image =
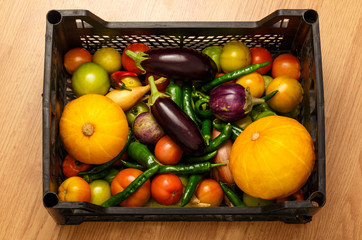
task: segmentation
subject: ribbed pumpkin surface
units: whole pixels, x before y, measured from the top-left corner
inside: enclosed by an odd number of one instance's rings
[[[249,125],[238,137],[233,144],[230,157],[230,166],[235,182],[240,189],[250,195],[258,198],[269,199],[274,199],[289,196],[301,188],[305,183],[313,170],[315,159],[314,147],[312,139],[305,127],[297,121],[288,117],[276,116],[269,116],[258,120]]]
[[[101,164],[109,161],[120,153],[126,142],[128,134],[128,125],[126,117],[122,109],[110,99],[102,95],[92,94],[87,94],[69,102],[65,107],[59,125],[61,139],[67,152],[78,161],[90,164]]]

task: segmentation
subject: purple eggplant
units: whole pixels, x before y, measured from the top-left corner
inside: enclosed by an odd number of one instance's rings
[[[217,117],[222,120],[226,122],[233,122],[241,119],[252,110],[252,108],[255,104],[259,104],[265,102],[265,100],[261,98],[256,98],[252,97],[250,93],[249,88],[246,89],[242,86],[238,84],[234,83],[229,83],[225,84],[221,84],[211,92],[209,102],[209,106],[212,113]]]
[[[206,144],[204,139],[199,129],[193,120],[172,100],[169,96],[158,91],[153,79],[152,75],[149,79],[151,90],[151,95],[149,99],[149,103],[153,116],[163,129],[166,134],[183,150],[186,154],[194,156],[199,156],[205,153],[206,148]]]
[[[213,80],[218,70],[217,66],[213,60],[207,55],[200,51],[187,47],[165,47],[161,48],[153,48],[143,52],[136,53],[126,49],[126,54],[136,62],[137,67],[143,71],[143,73],[151,73],[165,77],[184,81],[197,80],[209,81]]]

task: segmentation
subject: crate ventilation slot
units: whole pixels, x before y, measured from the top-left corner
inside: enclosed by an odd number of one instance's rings
[[[284,18],[286,19],[283,19],[279,21],[272,25],[273,28],[287,28],[289,23],[289,19],[288,18]]]
[[[76,24],[77,28],[94,28],[92,25],[87,22],[82,20],[83,19],[75,19]]]

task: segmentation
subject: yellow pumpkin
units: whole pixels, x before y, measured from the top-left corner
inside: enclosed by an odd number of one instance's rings
[[[315,161],[314,145],[311,137],[309,133],[302,124],[295,120],[287,117],[279,116],[269,116],[258,120],[249,125],[237,138],[232,147],[230,157],[230,168],[235,182],[240,189],[253,197],[265,199],[274,199],[288,196],[296,192],[305,184],[313,169]]]
[[[80,162],[90,164],[102,164],[109,161],[119,154],[126,142],[128,134],[128,125],[126,117],[123,110],[115,103],[110,99],[102,95],[94,94],[87,94],[69,102],[65,107],[59,124],[60,136],[66,150],[70,155]]]

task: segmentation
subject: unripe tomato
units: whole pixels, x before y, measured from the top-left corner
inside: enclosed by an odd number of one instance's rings
[[[116,175],[112,181],[111,185],[111,189],[112,195],[114,195],[120,192],[121,192],[142,173],[142,171],[137,169],[131,168],[127,168],[123,170],[122,170]],[[150,180],[148,180],[128,198],[119,204],[122,206],[125,207],[140,207],[144,205],[149,199],[151,195],[151,185]]]
[[[75,176],[68,178],[64,181],[62,183],[58,189],[58,196],[61,201],[81,201],[90,202],[91,198],[91,192],[89,184],[82,178],[78,176]]]
[[[69,74],[73,74],[78,67],[84,63],[93,61],[92,60],[92,56],[86,49],[82,48],[73,48],[66,53],[64,57],[64,66],[66,70]]]
[[[182,193],[183,189],[183,185],[179,177],[176,175],[172,173],[165,173],[163,174],[158,174],[152,181],[151,185],[151,189],[152,197],[159,203],[163,205],[172,205],[176,203],[180,200]]]
[[[280,55],[274,59],[272,66],[272,77],[275,78],[281,76],[288,76],[295,79],[299,80],[301,74],[300,69],[301,67],[300,62],[297,57],[291,54],[282,54]]]
[[[96,180],[92,181],[89,185],[91,190],[91,198],[90,202],[97,205],[100,205],[111,197],[111,191],[109,183],[107,181],[99,179],[100,180]]]
[[[266,91],[266,96],[277,89],[279,91],[268,101],[268,105],[274,110],[281,113],[286,113],[290,112],[298,106],[302,102],[303,98],[303,89],[300,83],[296,79],[289,77],[285,76],[281,76],[273,79],[270,83]]]
[[[243,42],[235,40],[234,40],[225,44],[220,55],[220,65],[222,70],[226,73],[234,71],[245,67],[251,64],[251,55],[249,49]]]
[[[262,96],[265,90],[265,83],[263,78],[262,75],[256,72],[254,72],[249,74],[248,74],[238,78],[236,81],[236,83],[241,85],[246,89],[248,86],[250,90],[250,93],[253,97],[258,98]]]
[[[217,181],[213,179],[203,179],[199,184],[196,190],[195,194],[198,199],[199,199],[201,203],[205,203],[210,204],[211,207],[215,207],[220,205],[223,199],[224,195],[223,191],[221,187]]]
[[[106,70],[108,74],[110,74],[121,69],[122,66],[121,55],[116,49],[109,47],[104,47],[99,49],[94,53],[93,58],[93,62],[98,64],[102,66]]]
[[[262,47],[254,47],[250,49],[251,57],[251,64],[262,63],[266,62],[273,61],[271,53],[266,49]],[[272,66],[272,63],[271,63],[266,66],[258,69],[258,70],[255,71],[261,74],[265,74],[268,73]]]

